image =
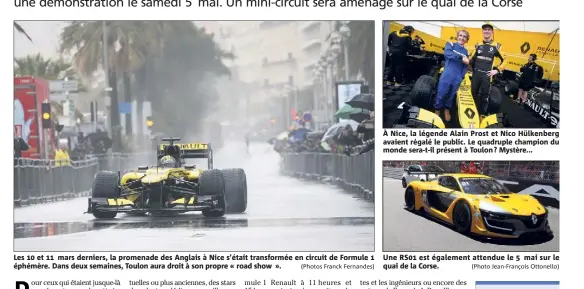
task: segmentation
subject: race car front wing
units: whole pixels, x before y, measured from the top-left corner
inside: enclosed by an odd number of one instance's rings
[[[114,212],[125,213],[130,212],[137,213],[141,212],[145,213],[152,212],[174,212],[181,213],[195,211],[201,211],[207,209],[211,209],[218,205],[218,201],[214,199],[205,200],[205,201],[194,204],[181,204],[170,207],[160,207],[156,208],[138,207],[132,203],[125,203],[126,199],[91,198],[88,198],[88,208],[85,214],[90,214],[96,211],[107,212]]]

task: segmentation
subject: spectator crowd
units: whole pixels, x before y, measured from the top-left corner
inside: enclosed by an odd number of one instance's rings
[[[370,118],[359,123],[352,121],[342,121],[329,127],[325,130],[317,131],[312,131],[301,125],[297,127],[292,128],[288,131],[283,132],[279,135],[269,139],[269,143],[273,145],[274,150],[280,154],[287,153],[312,152],[331,153],[350,155],[354,155],[363,154],[374,149],[374,113],[370,112]]]

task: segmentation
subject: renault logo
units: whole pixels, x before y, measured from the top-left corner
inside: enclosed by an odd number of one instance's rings
[[[526,42],[520,46],[520,50],[522,54],[525,54],[530,51],[530,43],[528,42]]]
[[[534,225],[537,224],[538,219],[536,215],[534,214],[532,214],[531,219]]]
[[[474,118],[475,114],[476,114],[473,109],[469,108],[467,108],[464,112],[467,117],[471,119]]]

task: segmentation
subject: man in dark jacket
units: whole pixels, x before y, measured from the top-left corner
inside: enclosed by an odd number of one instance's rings
[[[473,70],[471,84],[471,90],[475,103],[478,107],[479,113],[482,117],[486,116],[488,108],[491,89],[491,79],[497,74],[504,70],[504,66],[506,63],[505,57],[501,49],[501,44],[494,41],[494,27],[490,24],[482,24],[483,41],[476,44],[475,47],[475,51],[470,61],[470,64]],[[497,66],[495,58],[499,60]]]
[[[542,67],[535,62],[537,59],[537,54],[531,54],[528,59],[528,61],[525,65],[520,68],[521,76],[519,82],[519,96],[518,100],[523,104],[527,101],[527,92],[534,87],[536,82],[542,79],[544,71]]]
[[[412,42],[412,54],[419,55],[423,53],[425,49],[425,42],[419,35],[415,35],[414,39]]]
[[[416,30],[411,26],[406,26],[398,32],[392,32],[388,37],[388,49],[390,65],[389,76],[389,82],[393,82],[395,79],[395,86],[399,86],[403,83],[403,79],[404,69],[406,63],[407,57],[407,52],[411,50],[412,45],[412,41],[411,34]]]

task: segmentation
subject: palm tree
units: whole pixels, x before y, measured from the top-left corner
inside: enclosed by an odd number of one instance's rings
[[[53,72],[51,66],[51,59],[45,59],[40,53],[33,55],[29,55],[22,57],[14,58],[14,76],[32,76],[44,78],[49,79],[56,79],[57,75],[52,75]]]
[[[54,60],[49,58],[45,58],[40,54],[34,54],[16,58],[14,60],[14,76],[30,76],[42,78],[48,80],[53,80],[62,79],[66,77],[73,79],[78,79],[76,71],[73,68],[70,63],[61,58]],[[51,106],[54,115],[62,115],[63,111],[62,104],[58,102],[51,102]],[[82,81],[79,86],[79,91],[85,91]],[[77,110],[76,115],[77,119],[82,117],[81,112]]]
[[[225,73],[221,59],[228,55],[217,53],[218,49],[211,36],[198,29],[190,21],[108,21],[107,25],[108,41],[108,67],[109,85],[112,89],[111,96],[111,123],[119,128],[118,99],[118,76],[123,80],[126,101],[131,101],[132,89],[132,78],[134,77],[142,95],[146,90],[150,95],[164,96],[165,104],[160,106],[167,106],[173,104],[180,108],[180,102],[167,101],[170,96],[175,96],[184,92],[193,93],[193,86],[186,90],[187,85],[196,85],[197,79],[201,79],[205,72]],[[85,75],[91,75],[101,67],[104,61],[102,23],[98,21],[73,21],[61,32],[61,53],[74,52],[74,62],[79,71]],[[114,150],[119,151],[120,147],[115,145],[120,139],[118,129],[111,131],[114,136]],[[177,113],[168,112],[169,116],[174,117]]]
[[[32,39],[27,33],[21,25],[14,21],[13,24],[14,22],[14,27],[18,32],[26,36],[32,43]]]
[[[151,44],[152,39],[157,39],[149,34],[150,30],[142,29],[141,23],[147,21],[108,21],[107,26],[107,36],[108,40],[107,55],[109,85],[112,89],[111,96],[111,111],[117,113],[111,113],[111,121],[114,128],[112,132],[114,136],[114,150],[119,151],[120,147],[119,127],[120,121],[118,112],[118,76],[122,75],[126,97],[126,101],[131,101],[131,87],[129,74],[138,69],[144,62],[148,54],[148,49],[155,46]],[[79,71],[85,75],[91,75],[104,65],[102,21],[73,21],[64,28],[61,34],[61,53],[68,53],[74,51],[74,62]]]

